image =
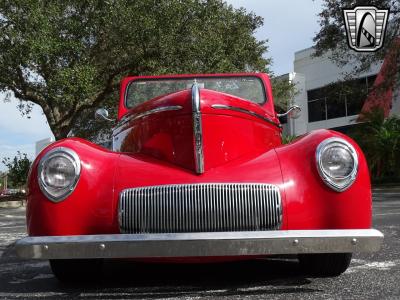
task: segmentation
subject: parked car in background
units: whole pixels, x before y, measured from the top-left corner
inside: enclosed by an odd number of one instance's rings
[[[112,151],[78,138],[70,138],[55,142],[42,151],[33,164],[28,182],[27,223],[29,237],[19,240],[16,245],[17,252],[22,258],[37,259],[49,259],[54,274],[61,280],[92,278],[101,273],[102,260],[128,258],[158,261],[203,262],[264,258],[270,255],[296,255],[306,272],[318,276],[337,276],[347,269],[354,251],[372,252],[378,250],[383,238],[382,233],[371,228],[371,191],[367,165],[362,151],[350,138],[337,132],[326,130],[318,130],[307,134],[286,145],[282,145],[279,115],[275,112],[271,86],[268,75],[260,73],[235,74],[148,76],[126,78],[122,81],[118,119],[113,131]],[[286,114],[293,117],[300,109],[292,106]],[[109,119],[104,109],[97,112],[98,117]]]
[[[15,195],[19,193],[21,191],[18,189],[4,189],[0,194],[0,195],[7,196]]]

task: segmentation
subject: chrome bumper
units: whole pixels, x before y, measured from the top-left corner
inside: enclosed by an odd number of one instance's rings
[[[384,237],[380,231],[373,229],[355,230],[299,230],[277,231],[197,233],[151,234],[119,234],[97,235],[63,236],[26,237],[16,242],[16,252],[21,258],[40,259],[72,259],[95,258],[124,258],[169,257],[234,256],[309,253],[326,253],[373,252],[379,250]]]

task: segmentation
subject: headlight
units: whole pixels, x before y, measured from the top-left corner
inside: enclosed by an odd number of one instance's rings
[[[39,185],[42,191],[46,196],[46,197],[54,202],[58,202],[63,200],[72,193],[76,186],[80,175],[81,165],[79,157],[73,150],[63,147],[59,147],[51,150],[43,156],[39,164],[38,173]]]
[[[326,184],[335,190],[340,192],[346,190],[355,181],[358,168],[358,159],[357,154],[353,146],[342,138],[328,138],[319,144],[316,151],[316,160],[318,172]]]

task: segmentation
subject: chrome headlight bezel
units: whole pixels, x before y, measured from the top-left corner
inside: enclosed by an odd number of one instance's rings
[[[334,137],[332,138],[328,138],[321,142],[318,146],[316,150],[316,163],[318,172],[322,179],[324,183],[334,190],[338,192],[342,192],[348,189],[354,182],[357,176],[358,170],[358,156],[356,151],[354,147],[350,143],[345,140],[341,138]],[[332,177],[326,172],[322,162],[322,155],[327,149],[340,146],[351,154],[353,161],[353,168],[349,175],[342,177]]]
[[[65,200],[75,189],[79,180],[81,171],[81,162],[79,157],[76,152],[71,149],[64,147],[57,147],[47,152],[41,159],[38,166],[38,182],[40,189],[45,196],[51,201],[56,203]],[[75,177],[71,184],[64,188],[56,188],[48,185],[44,178],[44,168],[45,164],[49,162],[53,158],[59,156],[65,158],[71,162],[74,168],[75,172]],[[56,191],[57,195],[53,192]]]

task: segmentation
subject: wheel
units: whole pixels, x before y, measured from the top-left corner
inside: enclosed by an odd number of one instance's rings
[[[102,276],[102,271],[103,259],[56,259],[49,261],[53,273],[58,280],[62,282],[76,282],[80,281],[85,282],[98,280]]]
[[[334,277],[339,275],[346,271],[351,261],[352,253],[324,253],[322,254],[302,254],[298,256],[301,268],[308,275],[319,277]]]

